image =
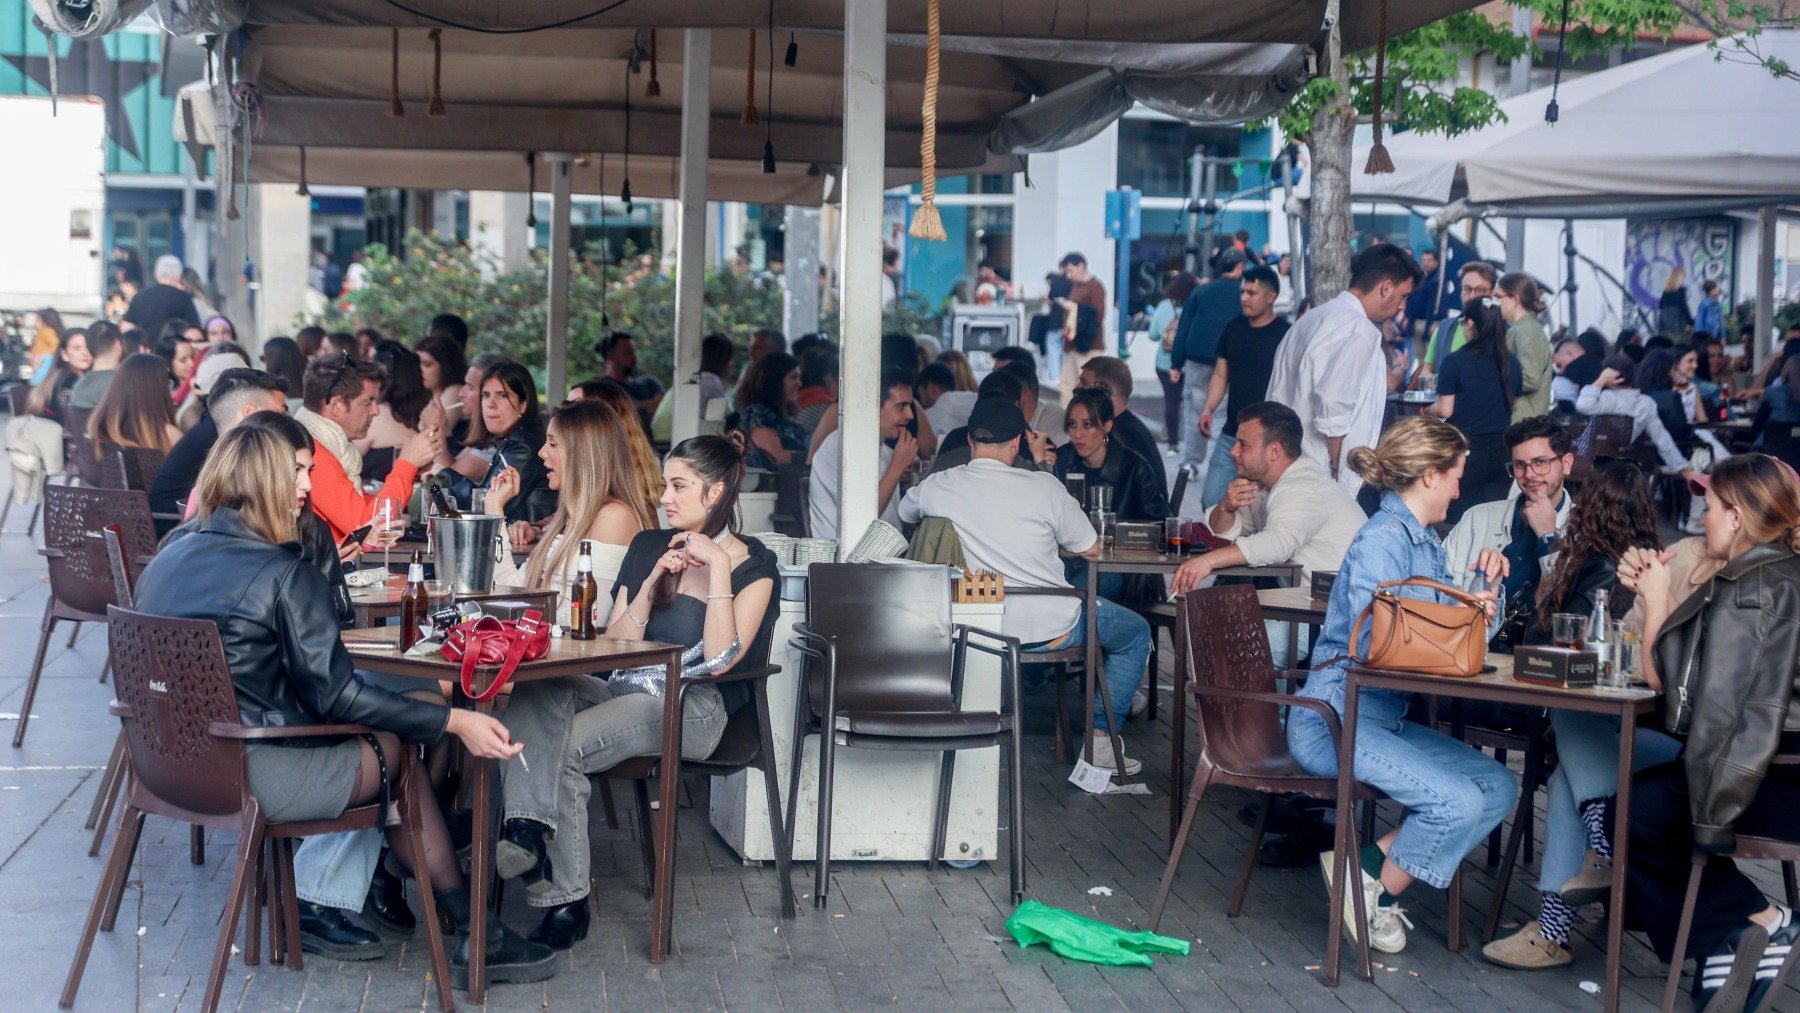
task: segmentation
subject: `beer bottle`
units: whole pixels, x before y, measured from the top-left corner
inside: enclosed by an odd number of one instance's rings
[[[576,566],[576,574],[568,594],[569,620],[569,634],[574,640],[589,640],[596,636],[593,613],[597,598],[597,585],[592,573],[592,541],[584,540],[580,543]]]
[[[431,487],[431,497],[437,508],[439,516],[451,519],[457,519],[463,516],[443,484],[434,482]]]
[[[429,596],[424,577],[424,569],[421,552],[415,550],[412,554],[408,569],[407,582],[401,598],[400,625],[400,648],[402,652],[411,648],[422,636],[421,626],[429,621],[430,607]]]

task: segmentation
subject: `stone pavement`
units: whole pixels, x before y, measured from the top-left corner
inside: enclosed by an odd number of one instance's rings
[[[1245,796],[1224,789],[1206,802],[1161,930],[1194,943],[1188,957],[1159,957],[1151,969],[1103,969],[1016,946],[1002,928],[1009,911],[1004,866],[932,872],[920,865],[836,863],[831,908],[820,914],[804,895],[796,923],[779,919],[773,868],[744,867],[706,823],[705,782],[696,779],[681,817],[674,954],[661,968],[648,963],[648,916],[629,805],[616,832],[594,814],[595,929],[546,984],[492,988],[488,1006],[497,1009],[860,1009],[876,1005],[921,1009],[1398,1009],[1598,1009],[1581,984],[1602,979],[1598,906],[1585,913],[1573,968],[1525,975],[1488,966],[1473,946],[1459,954],[1446,951],[1444,893],[1419,887],[1406,899],[1416,927],[1406,954],[1383,959],[1372,984],[1358,981],[1347,963],[1343,985],[1329,990],[1319,978],[1327,918],[1317,868],[1258,870],[1244,915],[1225,919],[1223,905],[1249,833],[1235,815]],[[26,745],[0,757],[0,969],[10,1010],[53,1009],[103,860],[88,857],[82,824],[118,725],[104,713],[110,691],[95,680],[104,656],[104,631],[90,628],[69,648],[65,634],[55,639]],[[1051,760],[1049,697],[1033,697],[1025,752],[1031,897],[1124,927],[1144,927],[1165,857],[1169,707],[1154,726],[1140,720],[1127,727],[1131,753],[1143,756],[1154,795],[1094,797],[1077,790]],[[197,1008],[230,870],[230,834],[209,835],[206,865],[189,864],[187,828],[151,817],[116,932],[99,935],[79,997],[80,1010],[163,1010]],[[434,1008],[421,937],[380,961],[350,964],[309,956],[304,972],[231,964],[223,1004],[245,1010]],[[34,543],[17,530],[0,535],[0,711],[18,710],[47,586]],[[1662,967],[1638,936],[1627,938],[1628,1009],[1649,1009],[1659,993]],[[1474,938],[1494,884],[1478,852],[1468,867],[1466,924]],[[1515,877],[1509,923],[1535,915],[1531,869]],[[811,866],[795,869],[799,892],[810,893]],[[522,905],[507,910],[514,925],[530,925]],[[1781,1005],[1800,1009],[1800,996],[1789,990]]]

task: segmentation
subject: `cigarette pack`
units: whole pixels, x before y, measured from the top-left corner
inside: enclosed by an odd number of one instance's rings
[[[1521,681],[1568,687],[1594,686],[1598,680],[1600,667],[1598,654],[1592,651],[1546,646],[1520,646],[1514,650],[1514,679]]]

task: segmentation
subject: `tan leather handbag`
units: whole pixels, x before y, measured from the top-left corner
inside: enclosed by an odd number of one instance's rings
[[[1365,668],[1465,678],[1476,676],[1484,665],[1487,641],[1488,616],[1479,599],[1468,593],[1432,579],[1417,577],[1378,583],[1372,600],[1355,622],[1348,645],[1353,662]],[[1449,604],[1403,597],[1391,589],[1404,586],[1427,587],[1453,599]],[[1371,628],[1366,654],[1359,656],[1358,645],[1365,623]]]

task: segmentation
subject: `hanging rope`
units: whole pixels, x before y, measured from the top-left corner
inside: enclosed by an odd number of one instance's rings
[[[1383,114],[1386,103],[1385,78],[1385,62],[1388,37],[1388,0],[1381,0],[1379,7],[1379,40],[1376,54],[1375,93],[1373,115],[1373,143],[1364,169],[1365,173],[1372,175],[1393,173],[1395,168],[1383,142]]]
[[[391,31],[391,56],[390,99],[387,114],[391,117],[402,117],[406,114],[399,90],[399,70],[400,52],[399,29],[394,27]]]
[[[744,125],[755,125],[761,122],[755,103],[754,92],[754,83],[756,56],[756,29],[749,29],[747,46],[745,103],[740,122]]]
[[[940,72],[940,41],[939,0],[928,0],[928,43],[921,130],[921,206],[912,220],[908,235],[923,240],[942,242],[948,240],[935,202],[937,184],[936,173],[936,110]]]
[[[766,174],[773,174],[778,170],[772,144],[772,125],[774,113],[773,98],[773,91],[775,31],[774,18],[775,0],[768,0],[768,53],[767,86],[765,96],[765,106],[768,111],[768,116],[765,120],[765,142],[762,158],[762,171]]]
[[[657,32],[653,28],[650,32],[650,78],[647,84],[645,93],[646,97],[657,97],[662,94],[658,77]]]
[[[609,241],[605,223],[604,195],[606,190],[605,154],[603,150],[599,155],[599,179],[597,193],[601,195],[600,202],[601,233],[600,237],[601,257],[602,308],[601,331],[609,334],[611,329],[609,314],[609,293],[611,259]]]
[[[310,196],[311,192],[308,185],[307,160],[307,149],[302,145],[299,149],[299,184],[295,194],[299,196]]]
[[[442,46],[441,41],[442,29],[432,28],[429,33],[434,52],[431,91],[427,111],[427,116],[438,117],[446,115],[441,89]]]
[[[791,31],[785,54],[784,61],[785,66],[790,67],[795,67],[797,63],[798,51],[797,41],[795,33]]]
[[[44,30],[48,52],[48,73],[50,85],[49,89],[51,102],[51,108],[53,117],[57,116],[60,90],[59,83],[59,56],[57,40],[56,36],[45,25]]]
[[[623,156],[624,160],[623,175],[620,197],[629,215],[632,209],[632,199],[629,176],[629,163],[631,147],[631,126],[632,112],[630,92],[629,68],[628,66],[624,94],[624,145]]]
[[[525,157],[528,168],[528,212],[526,224],[529,229],[535,230],[537,223],[537,218],[535,214],[535,176],[537,157],[536,152],[528,152]]]
[[[1559,118],[1559,108],[1557,97],[1563,63],[1566,37],[1569,20],[1569,0],[1563,0],[1558,35],[1558,46],[1551,97],[1545,110],[1545,122],[1555,124]]]

